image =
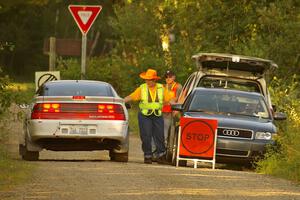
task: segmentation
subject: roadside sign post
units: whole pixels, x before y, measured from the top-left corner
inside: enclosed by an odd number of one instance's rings
[[[209,119],[192,118],[186,117],[182,117],[180,120],[180,124],[178,136],[176,164],[177,168],[180,160],[185,160],[189,161],[189,160],[194,162],[194,168],[197,168],[197,162],[205,162],[212,163],[212,168],[215,169],[215,162],[217,135],[217,124],[218,124],[217,120]]]
[[[85,79],[86,69],[86,48],[87,38],[86,34],[82,34],[82,48],[81,63],[81,79]]]
[[[69,10],[82,33],[82,49],[81,54],[82,52],[81,59],[81,79],[85,79],[86,69],[86,50],[87,38],[87,34],[98,15],[102,9],[102,6],[98,5],[69,5]]]

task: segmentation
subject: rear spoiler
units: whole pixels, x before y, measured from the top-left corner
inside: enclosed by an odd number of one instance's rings
[[[278,68],[277,64],[270,60],[263,59],[259,58],[240,55],[227,54],[213,53],[200,53],[193,56],[192,57],[196,62],[196,64],[199,70],[207,69],[230,70],[243,71],[250,72],[254,74],[265,74],[267,71],[272,70]]]
[[[89,96],[85,96],[85,98],[83,99],[74,99],[73,96],[38,96],[34,99],[37,101],[57,102],[71,101],[78,102],[84,102],[88,101],[89,102],[102,101],[114,103],[124,103],[124,99],[123,99],[119,97],[105,97]]]

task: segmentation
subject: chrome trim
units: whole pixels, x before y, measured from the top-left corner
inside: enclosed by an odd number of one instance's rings
[[[226,136],[221,136],[217,135],[217,137],[224,138],[238,139],[245,140],[253,140],[254,138],[254,131],[249,129],[236,128],[230,127],[218,127],[217,129],[225,129],[240,130],[248,131],[252,132],[252,134],[251,138],[234,137]]]
[[[239,130],[231,129],[223,129],[222,133],[224,134],[222,135],[231,136],[238,137],[240,134]]]

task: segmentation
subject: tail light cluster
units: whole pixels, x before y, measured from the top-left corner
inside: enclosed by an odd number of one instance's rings
[[[105,104],[83,103],[37,103],[34,107],[31,115],[31,119],[68,119],[101,120],[125,120],[125,116],[124,111],[122,106],[118,104]]]

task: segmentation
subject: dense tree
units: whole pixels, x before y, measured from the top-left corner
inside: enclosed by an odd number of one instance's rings
[[[120,34],[121,40],[117,42],[120,46],[124,55],[130,55],[130,57],[136,57],[135,61],[150,55],[155,59],[157,57],[162,58],[163,53],[160,45],[160,38],[164,31],[175,35],[175,41],[170,44],[170,56],[172,56],[172,67],[185,74],[192,65],[191,60],[191,55],[201,51],[208,52],[223,52],[241,54],[260,57],[274,60],[282,68],[281,73],[299,73],[299,49],[300,35],[298,34],[300,30],[299,21],[299,1],[295,0],[281,1],[251,1],[245,0],[237,2],[233,1],[223,1],[219,0],[213,1],[193,1],[189,0],[175,1],[168,0],[164,1],[131,1],[124,7],[116,7],[117,21],[111,25],[115,28],[115,32]],[[144,64],[140,61],[139,65]],[[146,55],[141,54],[144,51]],[[148,49],[146,53],[144,49]]]
[[[5,73],[22,80],[33,80],[34,72],[40,70],[48,70],[48,59],[47,55],[43,54],[43,48],[44,40],[51,36],[62,38],[80,39],[81,34],[68,10],[68,5],[73,4],[79,4],[79,1],[71,0],[65,1],[61,0],[49,1],[51,0],[10,1],[2,0],[0,3],[0,28],[1,32],[0,37],[0,65]],[[80,1],[81,4],[91,4],[102,5],[104,8],[88,35],[89,40],[94,40],[97,34],[97,32],[100,37],[94,53],[99,55],[111,49],[110,41],[111,35],[111,30],[107,23],[108,16],[114,16],[112,5],[116,2],[109,0],[89,0],[85,1]]]

